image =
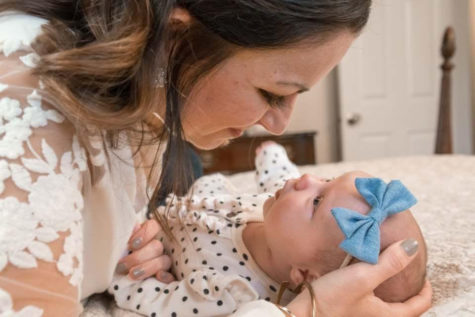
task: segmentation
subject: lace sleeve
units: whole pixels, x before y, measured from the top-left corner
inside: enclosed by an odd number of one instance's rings
[[[82,174],[87,168],[86,157],[73,127],[58,111],[53,109],[41,96],[38,79],[30,73],[36,56],[22,52],[9,54],[3,53],[7,57],[0,57],[0,314],[9,316],[19,312],[21,316],[73,316],[79,314],[81,307],[79,301],[79,286],[82,280],[82,220],[83,198],[81,191],[82,187]]]

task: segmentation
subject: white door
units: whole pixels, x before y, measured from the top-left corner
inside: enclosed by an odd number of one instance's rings
[[[405,155],[433,154],[436,132],[441,73],[440,68],[441,63],[440,48],[443,32],[446,26],[453,23],[452,6],[464,3],[468,8],[468,3],[464,0],[375,0],[370,20],[363,34],[356,41],[338,68],[340,103],[340,124],[343,160],[356,160]]]

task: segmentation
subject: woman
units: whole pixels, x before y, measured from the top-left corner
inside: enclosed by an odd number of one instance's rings
[[[0,38],[0,95],[2,120],[0,206],[0,311],[8,313],[19,312],[29,316],[53,315],[64,316],[77,315],[80,310],[79,300],[106,289],[134,227],[147,210],[153,211],[156,202],[169,192],[183,193],[188,185],[189,165],[185,157],[185,140],[202,149],[215,148],[238,136],[251,125],[260,124],[273,133],[282,133],[287,125],[297,94],[306,91],[334,67],[367,21],[371,0],[289,0],[243,1],[222,0],[58,1],[1,1]],[[382,258],[381,263],[373,267],[361,265],[331,274],[314,283],[321,316],[379,316],[382,309],[388,315],[418,315],[430,305],[430,286],[406,304],[387,304],[377,300],[371,292],[381,281],[395,274],[413,258],[396,244]],[[132,258],[146,263],[140,268],[123,260],[120,269],[131,270],[131,277],[143,278],[153,273],[167,271],[170,265],[159,242],[151,238],[157,230],[148,225],[133,236],[131,246],[135,251]],[[283,315],[279,309],[267,302],[253,302],[236,311],[236,315]],[[300,315],[308,314],[310,299],[303,292],[287,307]],[[157,277],[170,281],[170,275],[158,273]]]

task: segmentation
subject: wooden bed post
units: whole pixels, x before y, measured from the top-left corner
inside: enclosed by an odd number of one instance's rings
[[[452,27],[448,27],[445,31],[441,50],[444,61],[441,67],[443,71],[441,86],[439,112],[435,154],[453,154],[452,139],[451,116],[451,72],[454,66],[451,62],[451,60],[454,55],[456,47],[455,46],[455,34]]]

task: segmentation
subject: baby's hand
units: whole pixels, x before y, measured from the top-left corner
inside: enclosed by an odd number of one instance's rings
[[[256,148],[256,156],[259,155],[260,152],[266,148],[273,145],[277,145],[277,143],[273,141],[266,141],[262,143]]]

